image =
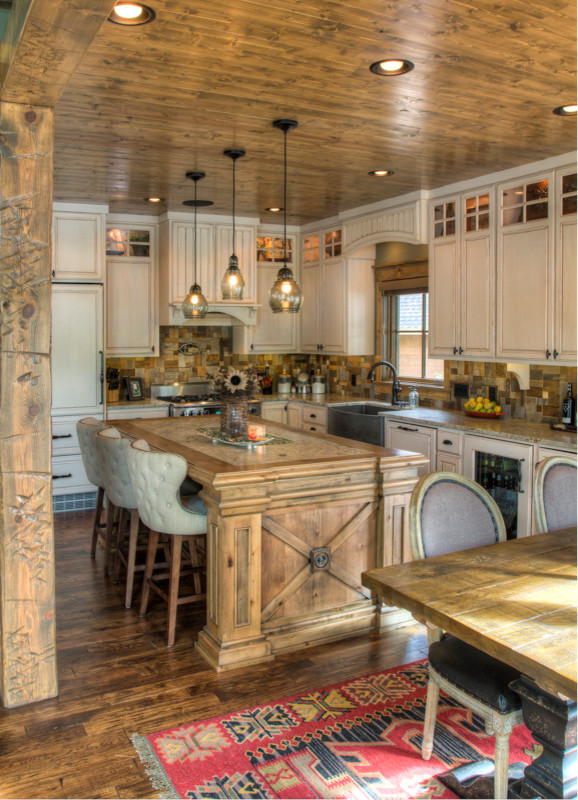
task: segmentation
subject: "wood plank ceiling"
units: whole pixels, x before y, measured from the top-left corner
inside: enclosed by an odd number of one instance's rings
[[[193,186],[184,176],[189,169],[207,172],[199,187],[199,198],[213,200],[212,213],[231,213],[231,161],[222,155],[224,148],[244,148],[248,154],[237,163],[237,213],[276,223],[280,216],[265,212],[265,207],[282,204],[283,134],[270,124],[279,117],[295,118],[300,126],[288,134],[288,221],[301,224],[414,190],[427,189],[574,150],[577,118],[554,116],[553,108],[576,101],[576,4],[565,0],[288,0],[149,0],[157,20],[140,27],[122,27],[105,21],[56,105],[54,200],[109,203],[112,212],[161,213],[166,210],[184,210],[182,202],[193,197]],[[415,70],[398,77],[378,77],[369,71],[370,63],[388,57],[405,58],[415,63]],[[394,176],[378,179],[367,174],[378,167],[396,171]],[[166,199],[161,208],[143,202],[151,194]]]

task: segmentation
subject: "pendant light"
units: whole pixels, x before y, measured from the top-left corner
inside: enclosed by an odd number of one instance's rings
[[[198,204],[197,197],[197,184],[199,180],[205,177],[205,173],[201,172],[188,172],[187,177],[193,180],[195,185],[194,214],[194,283],[190,288],[189,292],[182,304],[182,311],[185,318],[190,319],[204,318],[208,311],[208,304],[197,281],[197,208]]]
[[[303,296],[300,288],[293,275],[292,271],[287,265],[287,132],[297,126],[297,121],[286,119],[280,119],[273,122],[273,126],[284,132],[284,234],[283,242],[284,265],[278,272],[277,277],[269,293],[269,304],[273,313],[293,313],[301,311]]]
[[[233,251],[230,257],[227,270],[225,272],[221,284],[222,300],[242,300],[244,294],[245,282],[239,269],[238,260],[235,251],[235,170],[236,159],[245,156],[245,151],[237,149],[229,149],[224,151],[224,155],[232,159],[233,163],[233,201],[232,208],[233,230]]]

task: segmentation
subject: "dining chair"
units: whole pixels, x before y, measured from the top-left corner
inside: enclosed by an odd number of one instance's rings
[[[537,532],[542,533],[577,526],[577,458],[569,456],[553,456],[545,459],[538,463],[534,471],[533,490],[535,520]]]
[[[495,762],[494,797],[498,800],[508,797],[509,737],[514,726],[522,722],[521,702],[517,694],[509,688],[510,682],[520,677],[518,671],[451,635],[444,634],[437,641],[429,634],[428,665],[429,676],[422,746],[422,759],[429,760],[433,751],[435,723],[440,689],[483,718],[488,735],[495,735]],[[410,499],[409,520],[411,550],[414,559],[428,558],[458,551],[497,543],[506,540],[506,530],[500,510],[494,500],[480,485],[465,477],[452,472],[435,472],[424,476],[417,484]]]
[[[151,588],[168,604],[167,634],[167,646],[174,646],[177,609],[182,604],[202,601],[207,597],[202,588],[202,577],[206,574],[205,559],[206,549],[207,515],[204,505],[197,494],[184,496],[179,493],[188,469],[187,461],[179,455],[152,451],[145,440],[132,441],[127,454],[129,468],[136,496],[136,501],[140,517],[150,529],[140,611],[141,616],[146,615]],[[157,549],[160,535],[168,537],[170,547],[168,572],[154,572]],[[194,592],[179,597],[180,576],[192,572]],[[182,544],[185,540],[188,544],[191,569],[181,573]],[[159,583],[169,578],[168,592]]]
[[[110,427],[103,421],[90,416],[76,422],[76,430],[85,471],[89,482],[98,488],[96,505],[92,528],[90,555],[95,557],[97,543],[100,537],[105,544],[105,559],[108,564],[109,554],[106,549],[106,540],[105,533],[106,523],[101,520],[105,497],[105,491],[104,480],[96,453],[95,438],[99,432]]]
[[[126,567],[125,608],[131,608],[135,573],[144,570],[144,565],[136,565],[136,557],[140,520],[127,460],[127,453],[130,443],[117,429],[111,427],[98,433],[95,438],[96,453],[104,481],[107,500],[111,512],[107,515],[106,538],[110,561],[112,562],[112,551],[113,531],[112,520],[115,509],[119,509],[116,545],[114,560],[113,581],[118,582],[121,563]],[[128,516],[130,520],[127,552],[124,549],[125,529]],[[112,569],[112,563],[107,563],[107,574]]]

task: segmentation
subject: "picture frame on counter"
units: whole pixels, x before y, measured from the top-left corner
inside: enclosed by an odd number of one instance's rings
[[[127,392],[127,399],[130,401],[145,400],[143,382],[141,378],[127,377],[125,380]]]

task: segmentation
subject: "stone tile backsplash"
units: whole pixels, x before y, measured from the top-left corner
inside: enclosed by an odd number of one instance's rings
[[[330,392],[368,396],[367,373],[376,359],[374,355],[345,357],[339,356],[296,354],[262,354],[232,355],[232,329],[228,327],[207,326],[190,328],[161,326],[160,331],[160,356],[156,358],[109,358],[106,365],[118,368],[122,376],[141,377],[148,395],[152,383],[183,382],[194,376],[206,376],[213,368],[222,364],[241,365],[250,363],[259,365],[264,370],[268,365],[273,376],[284,371],[295,375],[302,371],[319,371],[327,377]],[[465,401],[454,397],[454,383],[467,383],[470,395],[487,395],[489,387],[496,386],[499,404],[514,418],[549,423],[559,421],[562,403],[569,381],[576,392],[577,368],[551,365],[530,367],[530,388],[524,391],[520,390],[517,378],[507,370],[505,363],[445,361],[443,387],[417,383],[421,405],[448,410],[460,409]],[[390,399],[390,379],[384,375],[384,382],[376,385],[376,399]],[[406,398],[412,382],[402,380],[402,399]]]

